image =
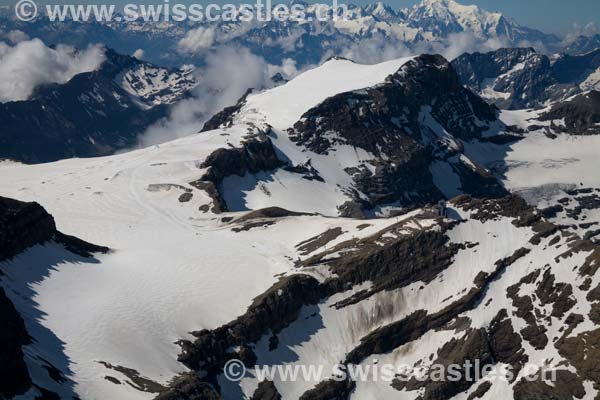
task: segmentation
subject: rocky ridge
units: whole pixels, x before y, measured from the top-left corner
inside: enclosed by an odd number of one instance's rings
[[[0,248],[0,284],[3,276],[1,263],[9,261],[32,246],[43,244],[52,241],[61,244],[69,251],[89,258],[92,253],[107,252],[107,248],[93,245],[80,240],[74,237],[65,235],[57,231],[53,218],[38,203],[26,203],[4,197],[0,197]],[[26,393],[30,388],[34,387],[48,398],[52,398],[57,395],[43,388],[43,383],[34,381],[30,375],[22,347],[31,344],[32,340],[27,331],[23,319],[7,295],[4,288],[0,285],[0,319],[2,326],[0,333],[0,395],[7,398]]]

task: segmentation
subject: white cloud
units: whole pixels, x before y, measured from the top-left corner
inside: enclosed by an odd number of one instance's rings
[[[24,32],[19,30],[12,30],[8,32],[0,34],[0,39],[6,40],[13,45],[23,41],[29,40],[29,36]]]
[[[495,50],[502,47],[510,47],[510,42],[505,37],[490,38],[484,39],[472,33],[464,32],[451,34],[443,40],[435,41],[423,41],[413,44],[411,48],[407,47],[402,41],[391,39],[382,34],[373,35],[372,37],[361,40],[341,50],[338,54],[359,63],[372,64],[407,56],[426,53],[431,54],[437,53],[443,55],[446,59],[451,60],[466,52],[487,52]],[[533,46],[529,43],[522,43],[523,46]],[[329,57],[334,54],[327,54],[325,58]],[[541,47],[538,45],[533,47]]]
[[[563,45],[568,45],[572,43],[581,36],[593,36],[598,34],[598,28],[594,22],[590,22],[585,25],[581,25],[577,23],[573,24],[571,29],[565,36],[563,41]]]
[[[302,72],[298,70],[296,65],[296,61],[290,58],[285,58],[280,66],[270,65],[268,67],[268,75],[271,77],[280,72],[284,78],[290,79]],[[315,66],[307,66],[301,70],[309,69]]]
[[[137,59],[141,60],[144,56],[145,53],[143,49],[138,49],[131,55]]]
[[[373,64],[411,55],[411,52],[402,41],[393,40],[380,33],[364,39],[352,44],[340,52],[339,55],[359,63],[369,64]]]
[[[276,71],[264,61],[264,59],[253,54],[247,48],[233,47],[224,47],[219,49],[207,59],[205,67],[195,71],[199,84],[194,90],[194,98],[183,100],[173,107],[169,117],[150,127],[139,139],[139,145],[144,147],[192,134],[198,132],[210,117],[227,106],[233,105],[250,88],[262,89],[270,84],[270,73]],[[293,73],[295,69],[288,63],[286,70]]]
[[[449,35],[447,39],[441,42],[435,42],[425,48],[426,52],[434,53],[435,52],[443,55],[446,59],[451,60],[467,52],[489,52],[504,47],[511,47],[509,40],[504,37],[496,37],[483,39],[470,32],[462,32]]]
[[[178,42],[177,49],[180,53],[189,53],[193,54],[197,53],[201,50],[209,48],[214,44],[215,38],[215,32],[213,28],[209,27],[197,27],[199,28],[188,31],[184,37]]]
[[[65,83],[77,74],[95,70],[101,65],[105,58],[103,47],[93,46],[83,51],[77,51],[71,47],[60,45],[53,49],[48,47],[39,39],[20,41],[14,47],[0,41],[0,102],[27,100],[37,86],[52,83]]]

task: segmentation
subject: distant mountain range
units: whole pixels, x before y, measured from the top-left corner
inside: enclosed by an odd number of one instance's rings
[[[213,48],[226,45],[240,45],[263,57],[270,63],[280,65],[284,59],[291,58],[300,66],[319,63],[331,56],[347,56],[358,61],[377,62],[365,58],[399,56],[406,53],[440,52],[451,44],[456,47],[467,46],[462,51],[474,50],[483,46],[492,51],[492,46],[517,47],[532,46],[541,51],[553,52],[565,50],[572,55],[590,51],[598,47],[598,37],[579,37],[568,43],[563,43],[560,38],[521,25],[501,13],[489,12],[477,6],[464,6],[453,0],[424,0],[413,7],[397,10],[380,2],[361,7],[350,5],[344,20],[321,22],[315,21],[300,23],[290,21],[193,23],[189,22],[137,22],[81,23],[70,21],[58,24],[39,19],[32,23],[23,23],[6,16],[0,19],[0,29],[7,31],[18,30],[30,36],[43,38],[48,44],[67,43],[81,48],[91,43],[102,43],[122,53],[131,54],[137,50],[142,49],[145,59],[161,65],[201,64]],[[307,5],[307,17],[314,17],[315,5]],[[468,35],[473,40],[465,40],[454,35]]]

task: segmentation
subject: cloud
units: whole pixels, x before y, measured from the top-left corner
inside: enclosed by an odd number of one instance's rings
[[[215,36],[215,31],[209,28],[199,28],[189,32],[179,43],[179,50],[201,53],[204,64],[195,73],[200,83],[194,90],[194,97],[180,102],[172,108],[169,116],[150,127],[138,140],[138,144],[143,147],[156,144],[197,133],[208,119],[217,112],[228,106],[234,105],[248,88],[263,89],[273,85],[269,78],[279,72],[289,80],[303,71],[314,67],[314,65],[300,65],[292,58],[285,58],[280,65],[271,65],[262,58],[253,54],[245,47],[234,45],[224,45],[210,49],[206,48],[220,42]],[[450,61],[465,52],[486,52],[511,45],[507,38],[480,38],[471,33],[455,33],[441,41],[423,41],[409,45],[400,40],[395,40],[383,34],[377,34],[350,44],[342,40],[332,46],[333,50],[324,55],[323,60],[334,55],[339,55],[361,63],[372,64],[407,56],[425,53],[440,53]]]
[[[287,79],[291,79],[300,73],[301,71],[297,69],[296,61],[291,58],[287,58],[282,61],[282,64],[278,66],[274,65],[268,65],[268,73],[269,77],[273,77],[275,74],[279,73]],[[302,71],[315,67],[308,65],[310,66],[305,66]]]
[[[92,71],[97,69],[105,59],[104,48],[100,46],[92,46],[83,51],[77,51],[72,47],[60,45],[53,49],[48,47],[39,39],[20,41],[14,47],[0,41],[0,102],[27,100],[37,86],[52,83],[65,83],[79,73]]]
[[[169,116],[150,127],[138,140],[140,146],[145,147],[192,134],[198,132],[210,117],[227,106],[233,105],[250,88],[260,89],[270,85],[270,73],[281,72],[295,73],[295,65],[291,62],[280,68],[269,66],[264,59],[253,54],[246,48],[232,46],[219,48],[207,58],[205,67],[194,71],[199,83],[194,90],[194,97],[180,102],[172,108]]]
[[[382,34],[376,34],[369,38],[366,38],[354,43],[347,47],[343,48],[339,55],[359,63],[372,64],[386,61],[411,55],[413,53],[403,42],[391,39]],[[332,55],[331,53],[327,58]]]
[[[29,40],[29,36],[24,32],[19,30],[11,30],[10,32],[4,33],[0,31],[0,40],[7,40],[9,43],[14,45],[19,43],[20,42],[24,41]]]
[[[466,52],[486,52],[495,50],[502,47],[511,47],[510,42],[506,37],[483,38],[467,32],[450,34],[446,39],[434,41],[423,40],[409,45],[402,41],[393,39],[382,34],[376,34],[370,37],[342,47],[340,51],[327,53],[324,59],[334,55],[339,55],[359,63],[372,64],[412,55],[428,53],[435,53],[443,55],[446,59],[451,60]],[[529,43],[520,43],[524,46],[540,47],[540,45],[533,46]]]
[[[215,43],[215,30],[211,27],[198,27],[187,32],[185,36],[177,43],[177,50],[181,53],[186,53],[193,54],[197,53],[201,50],[210,48]]]
[[[143,49],[138,49],[131,55],[139,60],[141,60],[143,58],[145,53]]]
[[[597,25],[593,22],[589,22],[589,23],[585,25],[581,25],[577,23],[573,23],[571,30],[566,34],[562,43],[564,45],[568,45],[572,43],[576,40],[581,36],[587,36],[589,37],[598,34],[598,29]]]
[[[481,52],[489,52],[504,47],[511,47],[510,41],[505,37],[480,38],[472,33],[466,32],[449,34],[448,38],[440,42],[433,42],[425,47],[423,52],[438,53],[442,55],[448,60],[452,60],[464,53]]]

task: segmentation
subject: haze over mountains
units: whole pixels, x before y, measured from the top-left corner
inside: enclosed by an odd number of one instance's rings
[[[0,103],[0,397],[20,399],[294,400],[449,399],[595,399],[600,391],[597,363],[600,353],[600,50],[590,48],[593,38],[564,43],[560,39],[516,24],[510,18],[449,0],[425,0],[414,8],[396,11],[380,3],[349,10],[353,18],[339,25],[268,23],[250,27],[219,24],[209,26],[96,24],[30,25],[1,20],[7,43],[0,44],[0,66],[17,80],[43,62],[64,67],[60,75],[39,75],[25,96]],[[325,373],[317,379],[261,379],[253,367],[318,365]],[[410,366],[390,380],[339,378],[334,369],[388,365]],[[469,362],[476,367],[476,377],[447,380],[419,379],[422,369]],[[18,75],[6,54],[19,54],[33,45],[43,49],[38,64]],[[223,367],[234,358],[248,368],[239,381],[227,380]],[[555,380],[529,379],[556,370]],[[51,47],[58,43],[75,44],[77,48]],[[68,67],[88,54],[87,62]],[[58,53],[70,57],[57,64]]]
[[[453,0],[425,0],[411,8],[396,10],[380,2],[361,7],[350,5],[344,19],[333,21],[305,21],[301,23],[292,21],[210,22],[195,23],[189,22],[98,22],[80,23],[76,22],[50,23],[42,18],[30,23],[18,22],[6,14],[0,22],[0,28],[7,33],[19,31],[31,37],[42,37],[49,44],[65,43],[80,48],[99,42],[124,54],[132,54],[139,49],[147,60],[160,65],[180,66],[184,63],[192,63],[199,66],[215,48],[223,46],[243,46],[272,64],[279,65],[286,59],[292,59],[298,68],[308,65],[318,64],[331,56],[345,56],[359,62],[374,62],[410,54],[430,52],[442,52],[450,59],[464,52],[481,49],[493,50],[499,47],[534,47],[541,52],[554,52],[566,49],[571,55],[595,50],[594,37],[573,37],[566,40],[520,25],[512,19],[499,13],[488,12],[476,6],[465,6]],[[315,6],[307,6],[307,17],[314,17]]]

